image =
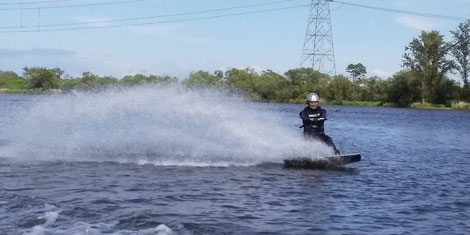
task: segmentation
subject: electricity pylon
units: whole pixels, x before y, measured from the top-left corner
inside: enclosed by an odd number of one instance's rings
[[[332,32],[331,18],[329,4],[330,0],[312,0],[311,3],[310,9],[303,49],[300,66],[303,67],[311,67],[315,70],[325,73],[331,76],[336,75],[335,59]]]

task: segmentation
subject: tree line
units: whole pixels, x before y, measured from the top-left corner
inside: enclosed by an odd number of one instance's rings
[[[39,67],[25,68],[22,77],[13,72],[6,72],[0,71],[0,88],[41,90],[58,89],[64,90],[81,89],[92,89],[110,86],[129,86],[145,84],[170,84],[179,83],[183,85],[192,87],[203,86],[213,86],[228,89],[234,89],[242,91],[254,100],[272,102],[303,102],[306,94],[313,91],[318,93],[322,99],[330,103],[341,104],[350,101],[373,102],[379,105],[406,107],[414,103],[440,104],[450,106],[454,102],[461,101],[470,102],[470,90],[468,80],[470,69],[470,20],[461,23],[455,31],[451,31],[454,40],[450,42],[445,42],[442,35],[437,31],[423,31],[406,46],[403,57],[402,69],[389,78],[383,79],[375,76],[367,77],[367,68],[360,63],[348,65],[346,69],[350,76],[329,76],[309,68],[293,68],[282,74],[267,70],[258,73],[253,68],[209,71],[195,71],[183,80],[168,76],[144,75],[140,74],[126,76],[120,79],[107,76],[99,76],[89,72],[83,73],[81,77],[63,79],[64,71],[58,68],[43,68]],[[463,85],[448,77],[452,73],[462,77]]]

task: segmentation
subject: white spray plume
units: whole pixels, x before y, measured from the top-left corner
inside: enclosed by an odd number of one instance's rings
[[[242,97],[224,90],[212,89],[192,89],[179,86],[145,86],[121,89],[114,89],[92,93],[88,92],[49,96],[36,100],[31,108],[15,114],[15,122],[4,130],[9,145],[0,148],[0,157],[7,157],[18,160],[48,161],[53,160],[78,161],[111,161],[161,165],[216,166],[241,165],[253,165],[268,161],[280,162],[286,157],[309,156],[313,157],[333,154],[332,150],[323,144],[307,141],[296,131],[283,127],[276,112],[265,110],[259,110],[260,104],[245,101]]]

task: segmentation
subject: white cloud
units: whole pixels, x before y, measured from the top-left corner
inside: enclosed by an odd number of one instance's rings
[[[89,71],[97,75],[110,76],[121,78],[126,75],[141,74],[169,75],[184,78],[192,71],[203,69],[202,67],[196,67],[187,62],[169,58],[149,60],[126,56],[118,54],[100,53],[96,53],[92,51],[77,51],[58,49],[46,49],[42,48],[26,50],[12,49],[4,49],[0,48],[0,63],[2,66],[0,70],[11,71],[21,74],[24,67],[45,67],[52,68],[57,67],[63,69],[65,73],[72,77],[79,76],[84,72]]]
[[[434,29],[436,26],[436,24],[434,22],[426,20],[422,18],[414,16],[402,15],[403,16],[398,16],[396,19],[399,23],[409,28],[419,30],[426,30],[426,31]]]
[[[176,35],[174,31],[175,30],[169,27],[165,26],[150,25],[152,26],[133,26],[129,28],[130,31],[144,35],[153,36],[154,36],[165,39],[172,39],[176,37]]]
[[[392,74],[392,73],[379,69],[373,69],[372,74],[372,75],[380,77],[382,77],[386,78],[391,76]]]
[[[245,66],[241,65],[243,66],[239,66],[236,68],[241,69],[251,69],[255,72],[259,74],[260,74],[264,71],[267,70],[263,68],[258,66],[253,65],[249,65]]]
[[[211,44],[215,42],[215,40],[208,38],[204,38],[189,36],[185,34],[180,32],[181,28],[175,25],[170,26],[160,25],[148,25],[146,26],[137,26],[129,27],[128,30],[132,32],[148,36],[156,37],[165,40],[178,42],[190,45],[194,45]]]
[[[262,72],[268,70],[261,67],[252,65],[238,65],[240,66],[230,67],[220,67],[217,69],[215,70],[220,70],[224,72],[235,68],[236,69],[243,70],[248,69],[252,70],[256,73],[261,74]]]
[[[0,56],[5,57],[15,57],[36,56],[71,56],[76,55],[76,52],[71,50],[53,49],[31,49],[27,50],[9,49],[4,49],[0,48]]]
[[[105,22],[108,21],[114,20],[114,19],[106,17],[100,17],[88,16],[84,16],[82,17],[72,17],[70,18],[71,20],[84,25],[86,26],[97,27],[104,27],[109,26],[113,23],[111,22]]]
[[[86,71],[90,71],[97,74],[104,75],[110,75],[120,77],[127,74],[144,73],[149,73],[149,69],[153,72],[159,72],[163,70],[160,68],[151,70],[153,66],[150,64],[143,64],[142,61],[134,61],[130,59],[114,56],[90,55],[75,52],[75,51],[59,49],[37,49],[25,50],[3,49],[0,48],[0,62],[4,67],[17,73],[21,73],[24,67],[58,67],[65,70],[65,73],[73,76],[77,76]]]

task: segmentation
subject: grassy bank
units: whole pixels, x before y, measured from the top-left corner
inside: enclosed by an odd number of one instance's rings
[[[413,103],[410,108],[423,109],[442,110],[470,110],[470,103],[459,101],[461,102],[453,102],[450,107],[440,104],[419,103]]]
[[[63,91],[61,90],[55,89],[51,90],[47,90],[31,89],[12,89],[0,88],[0,94],[53,94],[60,93]]]
[[[0,94],[31,94],[31,91],[27,89],[13,89],[1,88],[0,90]]]
[[[335,105],[353,106],[367,106],[371,107],[378,106],[383,106],[382,102],[366,101],[341,101],[339,102],[328,102],[328,104]]]
[[[451,108],[441,104],[419,103],[413,103],[409,108],[419,109],[436,110],[470,110],[470,103],[459,101],[461,102],[456,102],[452,103]],[[378,107],[396,107],[393,103],[386,103],[370,101],[329,101],[321,100],[321,104],[332,105],[355,106]],[[294,103],[306,103],[303,99],[296,102]]]
[[[421,103],[414,103],[410,105],[410,108],[421,109],[441,110],[450,110],[453,108],[449,107],[444,106],[446,105],[439,104]]]
[[[320,99],[320,104],[329,105],[335,105],[354,106],[372,106],[370,107],[377,106],[383,106],[383,103],[381,102],[376,102],[370,101],[372,102],[366,101],[344,101],[346,100],[340,101],[327,101],[323,99]],[[306,103],[305,99],[292,99],[287,103],[304,104]]]
[[[470,103],[462,102],[455,102],[457,103],[452,103],[452,109],[459,110],[470,110]]]
[[[419,103],[415,103],[411,104],[409,108],[419,109],[434,110],[470,110],[470,103],[459,101],[461,102],[453,102],[450,107],[441,104]],[[371,101],[349,101],[345,100],[341,101],[329,101],[321,99],[319,104],[328,105],[336,105],[353,106],[376,107],[397,107],[391,103],[386,103]],[[63,92],[62,90],[58,89],[45,90],[37,89],[14,89],[0,88],[0,94],[55,94]],[[305,99],[290,99],[287,103],[301,104],[305,104]]]

